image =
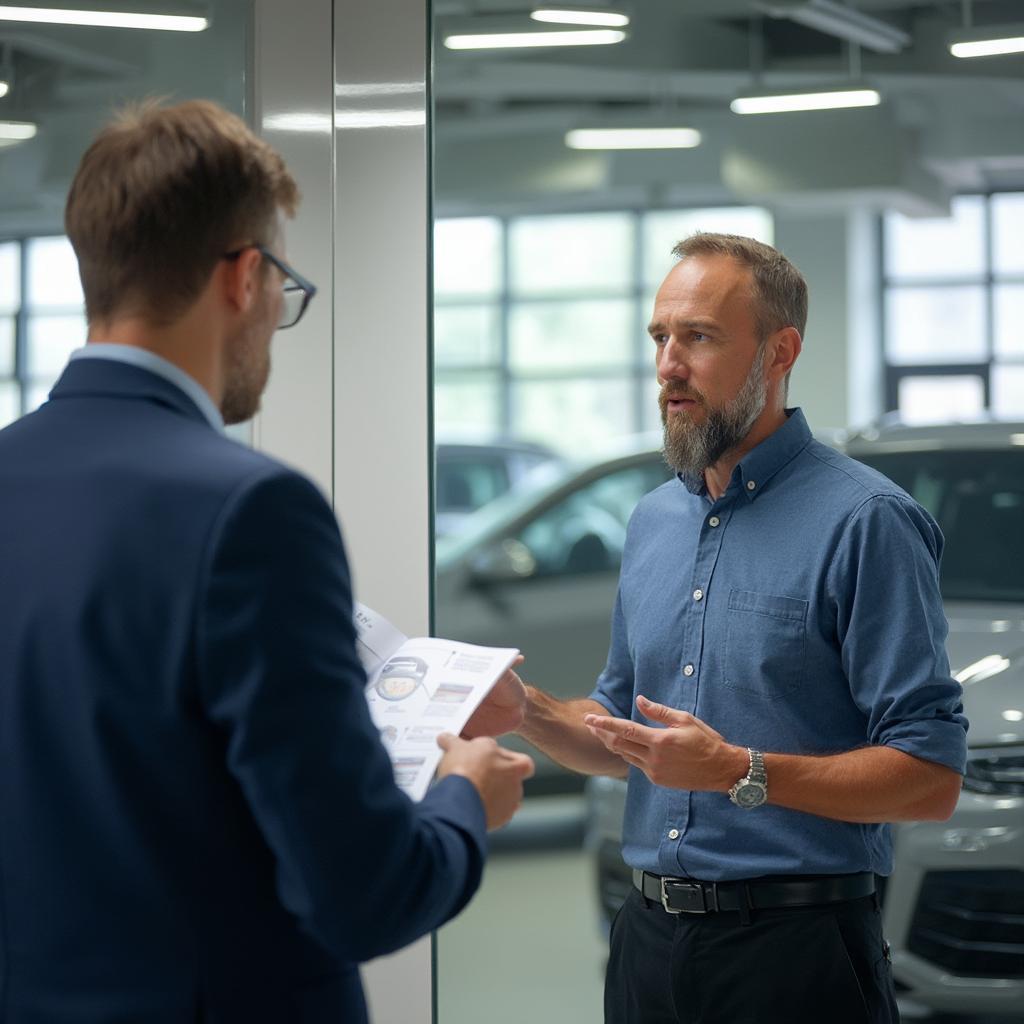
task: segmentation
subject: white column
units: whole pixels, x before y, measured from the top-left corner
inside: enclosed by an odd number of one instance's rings
[[[423,0],[304,0],[291,4],[255,0],[253,123],[282,152],[304,191],[301,211],[288,236],[288,259],[321,289],[301,324],[275,338],[273,377],[254,429],[254,443],[311,475],[332,498],[345,534],[358,597],[381,611],[410,635],[429,631],[430,569],[429,465],[432,455],[428,329],[429,176],[426,117],[428,10]],[[427,1024],[432,1020],[432,957],[429,937],[397,955],[372,963],[364,972],[373,1021]]]

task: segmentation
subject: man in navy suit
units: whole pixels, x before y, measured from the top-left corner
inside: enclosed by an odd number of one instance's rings
[[[223,436],[223,424],[244,421],[256,411],[268,376],[271,335],[298,320],[314,289],[285,263],[282,217],[294,213],[298,190],[279,156],[233,116],[210,103],[194,102],[164,109],[150,105],[124,115],[104,130],[83,158],[68,199],[65,224],[81,266],[90,344],[75,353],[44,407],[0,432],[0,1021],[4,1024],[262,1024],[349,1024],[366,1020],[357,963],[401,947],[453,917],[471,897],[481,879],[486,829],[506,822],[518,804],[531,762],[484,739],[445,737],[439,782],[418,806],[398,790],[363,696],[365,678],[355,650],[349,573],[334,516],[318,490],[299,474]]]

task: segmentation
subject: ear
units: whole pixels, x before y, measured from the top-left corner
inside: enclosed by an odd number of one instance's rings
[[[802,339],[800,333],[793,327],[785,327],[773,333],[769,342],[772,347],[772,354],[767,368],[769,379],[775,381],[782,381],[791,370],[802,349]]]
[[[233,311],[237,313],[246,313],[256,301],[260,287],[263,261],[260,252],[254,248],[246,248],[236,259],[222,260],[220,266],[222,277],[222,295]]]

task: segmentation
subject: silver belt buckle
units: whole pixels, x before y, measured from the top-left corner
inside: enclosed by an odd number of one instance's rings
[[[660,881],[662,906],[667,913],[677,915],[682,913],[699,914],[705,914],[717,909],[717,895],[713,888],[711,893],[712,899],[709,907],[704,888],[698,884],[670,878],[662,877]],[[671,906],[669,902],[670,898],[669,891],[670,886],[675,895],[680,895],[689,906]]]

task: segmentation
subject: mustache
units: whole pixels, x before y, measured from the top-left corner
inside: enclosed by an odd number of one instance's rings
[[[664,409],[669,401],[684,399],[695,401],[699,404],[704,404],[704,396],[698,392],[685,385],[675,384],[667,382],[661,386],[659,397],[659,403]]]

